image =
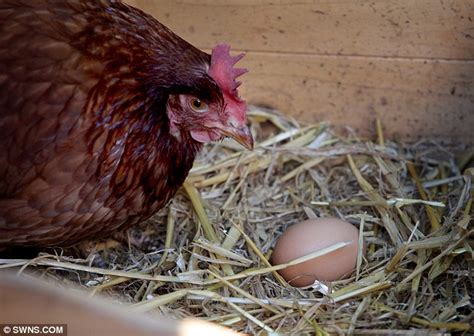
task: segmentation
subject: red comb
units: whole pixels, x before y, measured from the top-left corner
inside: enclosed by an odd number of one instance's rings
[[[212,50],[209,74],[215,81],[218,84],[224,95],[224,99],[227,106],[227,111],[241,122],[245,122],[246,104],[238,95],[237,87],[242,83],[237,81],[235,79],[248,71],[249,70],[242,68],[232,68],[238,61],[244,57],[244,54],[240,54],[234,57],[230,56],[230,46],[226,44],[219,44]]]

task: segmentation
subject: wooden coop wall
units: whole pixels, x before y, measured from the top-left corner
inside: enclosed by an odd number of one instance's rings
[[[474,144],[474,0],[468,0],[283,0],[184,0],[180,1],[156,0],[128,0],[127,2],[149,13],[194,45],[208,52],[216,43],[225,41],[232,46],[234,53],[245,51],[248,55],[238,64],[251,70],[245,75],[241,93],[249,103],[275,108],[300,120],[315,122],[325,120],[338,127],[351,126],[360,136],[372,136],[374,132],[374,119],[380,117],[387,135],[396,139],[414,141],[420,138],[440,138],[456,142]]]

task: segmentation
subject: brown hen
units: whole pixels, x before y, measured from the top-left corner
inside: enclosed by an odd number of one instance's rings
[[[193,47],[150,16],[121,2],[76,0],[72,1],[37,0],[33,1],[0,1],[0,246],[33,246],[70,245],[84,239],[103,236],[146,219],[167,203],[184,181],[202,144],[229,136],[248,148],[252,148],[252,138],[246,124],[246,103],[238,97],[236,77],[246,71],[232,67],[242,56],[230,58],[228,45],[218,45],[210,55]]]

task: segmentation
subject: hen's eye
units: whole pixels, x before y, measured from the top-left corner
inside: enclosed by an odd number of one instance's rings
[[[194,110],[198,112],[205,112],[208,110],[208,106],[205,102],[198,98],[193,97],[193,98],[190,99],[190,107]]]

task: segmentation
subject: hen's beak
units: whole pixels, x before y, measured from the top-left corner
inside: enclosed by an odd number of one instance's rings
[[[249,127],[245,126],[241,127],[242,128],[226,127],[227,128],[221,130],[221,133],[225,136],[229,137],[233,139],[246,148],[246,149],[251,150],[254,148],[254,142]]]

